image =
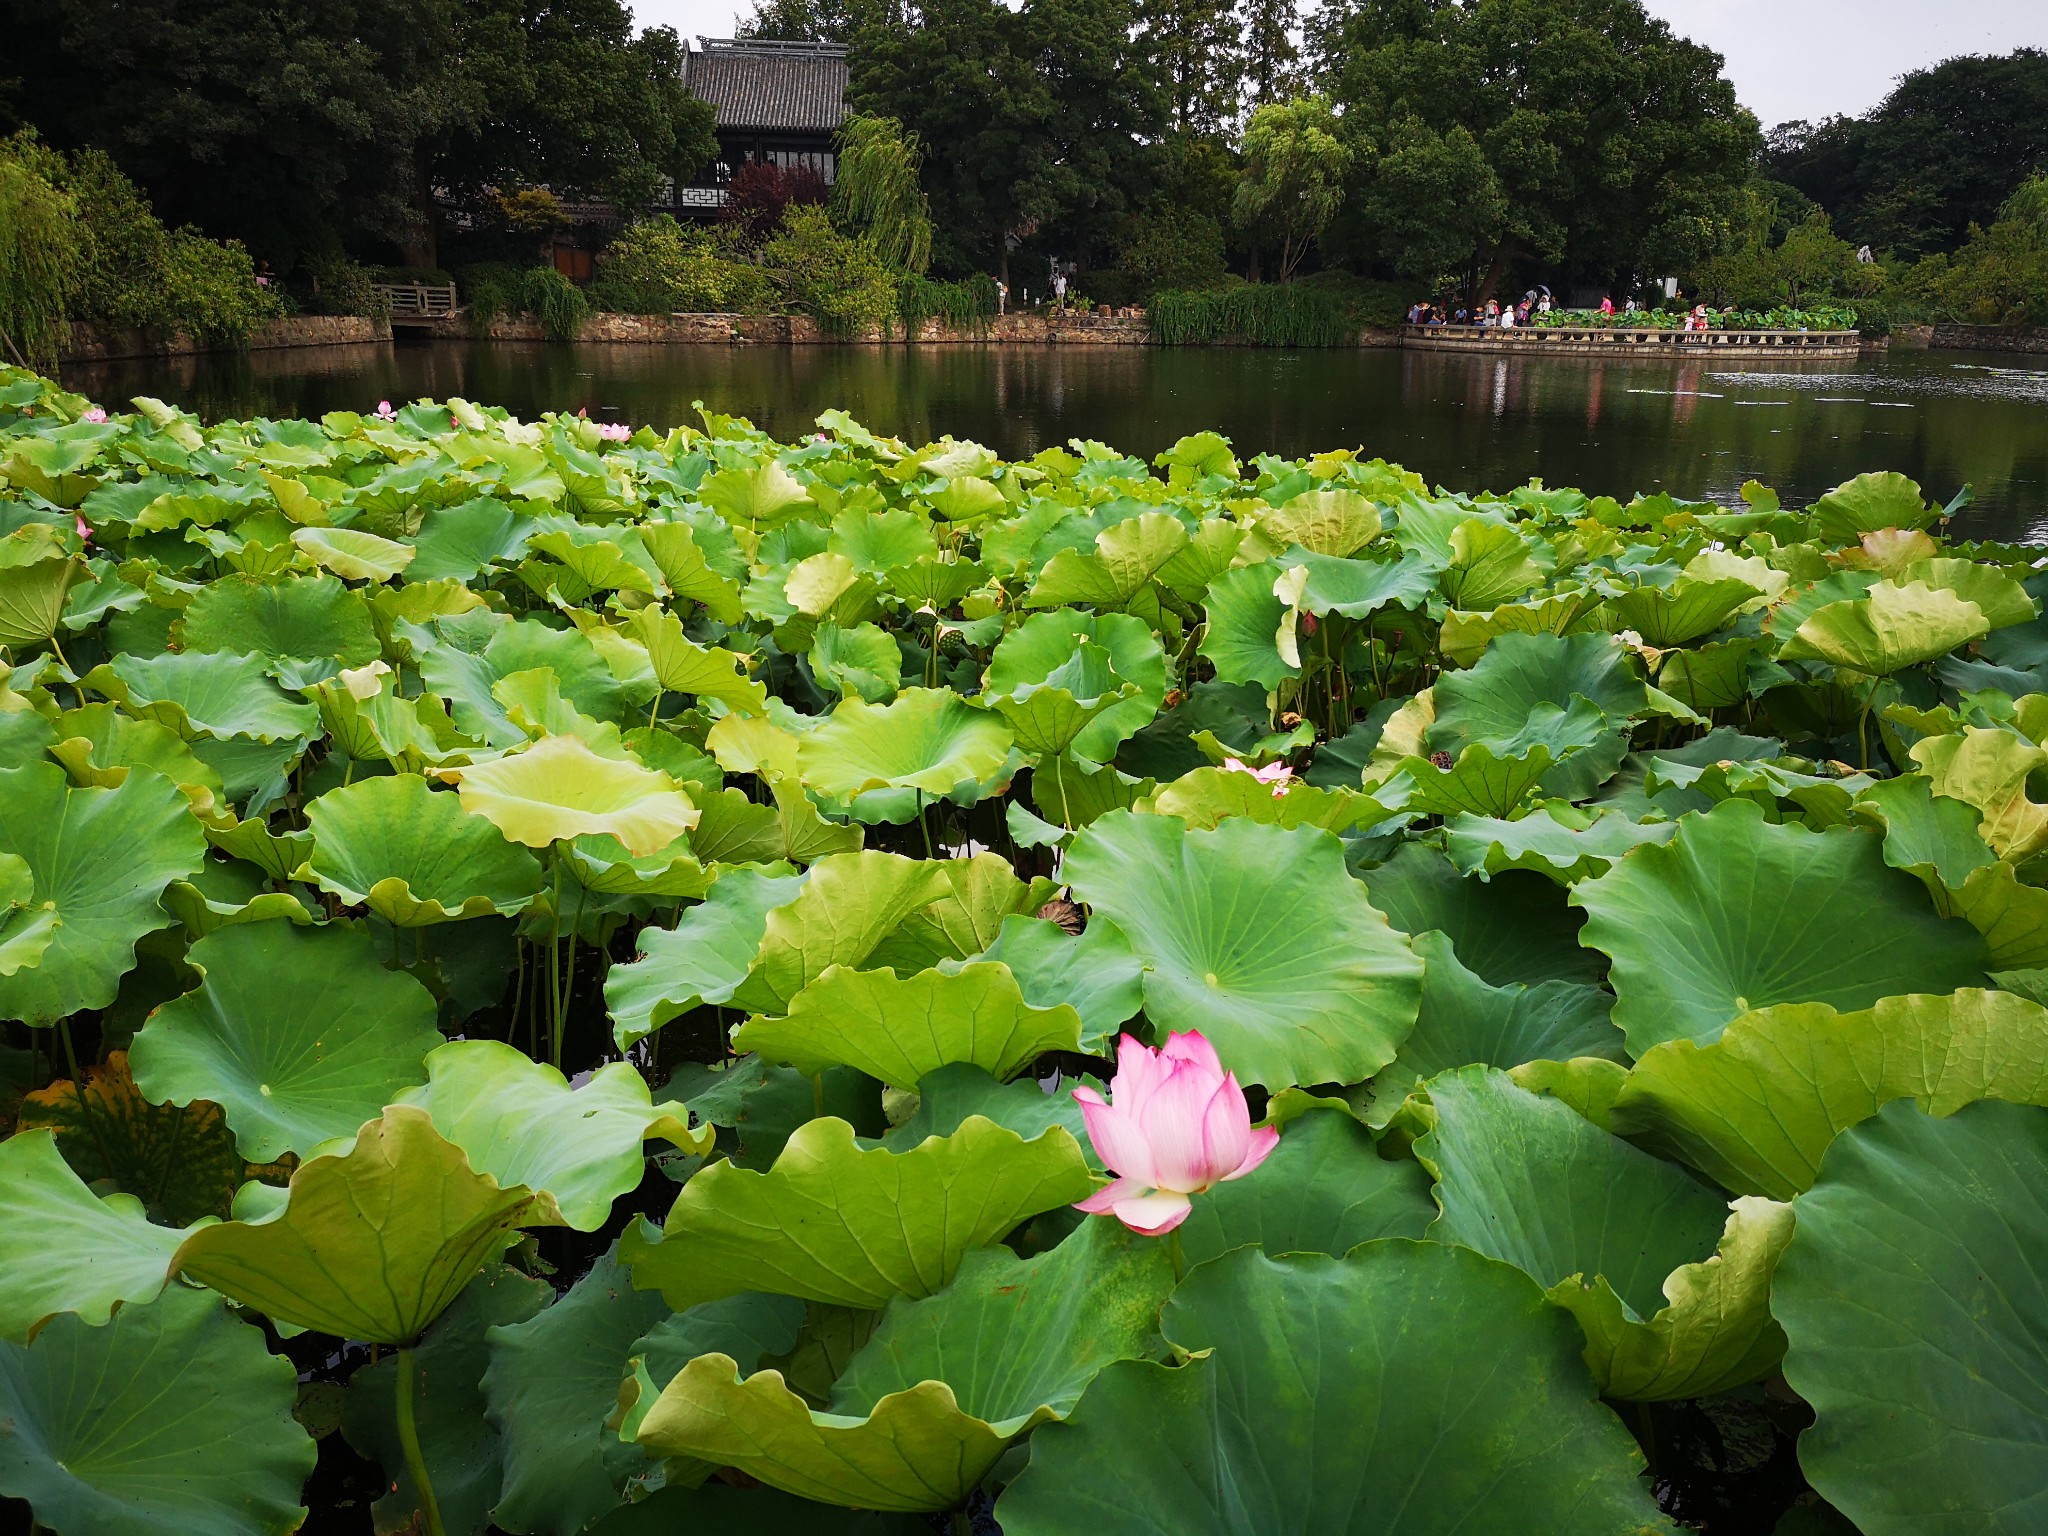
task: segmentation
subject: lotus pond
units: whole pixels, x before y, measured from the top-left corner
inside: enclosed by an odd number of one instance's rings
[[[2022,1532],[2048,1514],[2048,576],[2035,549],[1945,539],[1957,510],[1896,472],[1863,475],[1796,507],[1756,483],[1725,505],[1542,488],[1454,494],[1354,451],[1246,461],[1208,432],[1144,461],[1086,440],[1015,462],[950,437],[913,450],[830,411],[797,443],[718,415],[661,433],[446,403],[210,425],[150,398],[112,415],[32,374],[0,378],[0,1501],[60,1536],[728,1532],[1287,1533]]]

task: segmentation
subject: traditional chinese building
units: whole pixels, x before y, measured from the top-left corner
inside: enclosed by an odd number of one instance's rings
[[[844,45],[834,43],[700,38],[686,58],[685,87],[715,108],[719,153],[690,186],[675,189],[676,211],[713,212],[724,202],[724,189],[741,166],[753,160],[787,169],[802,166],[818,171],[829,183],[834,175],[834,138],[846,116],[847,54]]]

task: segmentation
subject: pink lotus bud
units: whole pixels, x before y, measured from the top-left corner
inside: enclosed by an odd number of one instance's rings
[[[601,440],[620,442],[630,439],[633,430],[629,425],[621,423],[604,423],[597,426],[597,433]]]
[[[1224,1071],[1214,1047],[1198,1032],[1170,1035],[1165,1046],[1156,1052],[1126,1034],[1119,1039],[1117,1072],[1110,1082],[1110,1102],[1087,1086],[1075,1090],[1095,1153],[1119,1178],[1076,1206],[1093,1214],[1112,1214],[1137,1233],[1159,1237],[1175,1229],[1192,1210],[1190,1196],[1251,1173],[1270,1153],[1280,1137],[1277,1128],[1252,1129],[1246,1098],[1232,1073]]]
[[[102,408],[94,406],[86,409],[81,415],[80,420],[87,423],[98,424],[105,423],[108,419],[107,412]]]
[[[376,413],[377,417],[387,420],[394,419],[396,414],[390,402],[387,398],[379,402]]]
[[[75,514],[76,530],[78,536],[82,542],[89,543],[91,536],[91,530],[90,526],[81,514]]]

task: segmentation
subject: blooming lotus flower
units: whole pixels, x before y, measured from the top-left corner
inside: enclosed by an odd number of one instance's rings
[[[1282,798],[1294,776],[1293,769],[1284,763],[1275,763],[1256,770],[1235,757],[1227,757],[1223,765],[1225,770],[1245,773],[1272,787],[1272,793],[1275,798]]]
[[[601,440],[619,442],[628,440],[632,435],[632,429],[629,425],[621,423],[602,423],[597,426],[597,433]]]
[[[95,424],[105,423],[108,419],[107,412],[102,408],[94,406],[83,411],[80,418],[83,422]]]
[[[386,400],[380,400],[375,414],[378,418],[386,420],[394,419],[396,414],[390,402],[387,398]]]
[[[1075,1090],[1089,1137],[1101,1161],[1119,1177],[1077,1206],[1085,1212],[1114,1215],[1135,1232],[1156,1237],[1173,1231],[1193,1209],[1189,1197],[1252,1172],[1279,1141],[1277,1128],[1252,1129],[1246,1098],[1233,1074],[1224,1070],[1213,1046],[1198,1032],[1170,1035],[1165,1046],[1156,1052],[1126,1034],[1119,1041],[1117,1070],[1109,1085],[1110,1101],[1086,1086]]]

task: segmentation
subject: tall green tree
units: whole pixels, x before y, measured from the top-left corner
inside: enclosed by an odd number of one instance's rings
[[[1138,0],[1139,47],[1164,94],[1171,126],[1181,133],[1212,134],[1235,122],[1246,63],[1240,45],[1240,24],[1232,0]]]
[[[1289,281],[1316,238],[1328,226],[1340,205],[1351,152],[1339,136],[1338,125],[1327,101],[1317,96],[1259,107],[1250,118],[1244,138],[1244,165],[1233,203],[1233,219],[1241,229],[1278,248],[1280,281]]]
[[[1315,32],[1320,66],[1356,153],[1354,192],[1360,202],[1401,202],[1402,192],[1379,178],[1412,176],[1425,162],[1451,169],[1477,191],[1491,218],[1474,228],[1470,209],[1444,205],[1446,223],[1464,223],[1470,249],[1451,267],[1469,269],[1489,294],[1512,265],[1532,262],[1557,275],[1602,282],[1672,268],[1703,257],[1726,229],[1727,207],[1749,177],[1758,135],[1754,118],[1738,106],[1718,53],[1678,37],[1634,0],[1356,0],[1322,19]],[[1385,227],[1350,220],[1341,235],[1346,254],[1361,262],[1394,265],[1401,257]],[[1407,223],[1422,223],[1425,210],[1410,203]]]
[[[1301,22],[1299,0],[1241,0],[1237,10],[1237,46],[1241,54],[1240,76],[1244,101],[1251,109],[1277,101],[1295,92],[1300,84],[1301,49],[1295,35]]]
[[[929,266],[932,240],[929,198],[922,189],[919,172],[925,156],[922,143],[893,119],[851,114],[838,135],[836,170],[831,199],[832,216],[841,229],[867,240],[884,262],[912,273],[922,273]]]

